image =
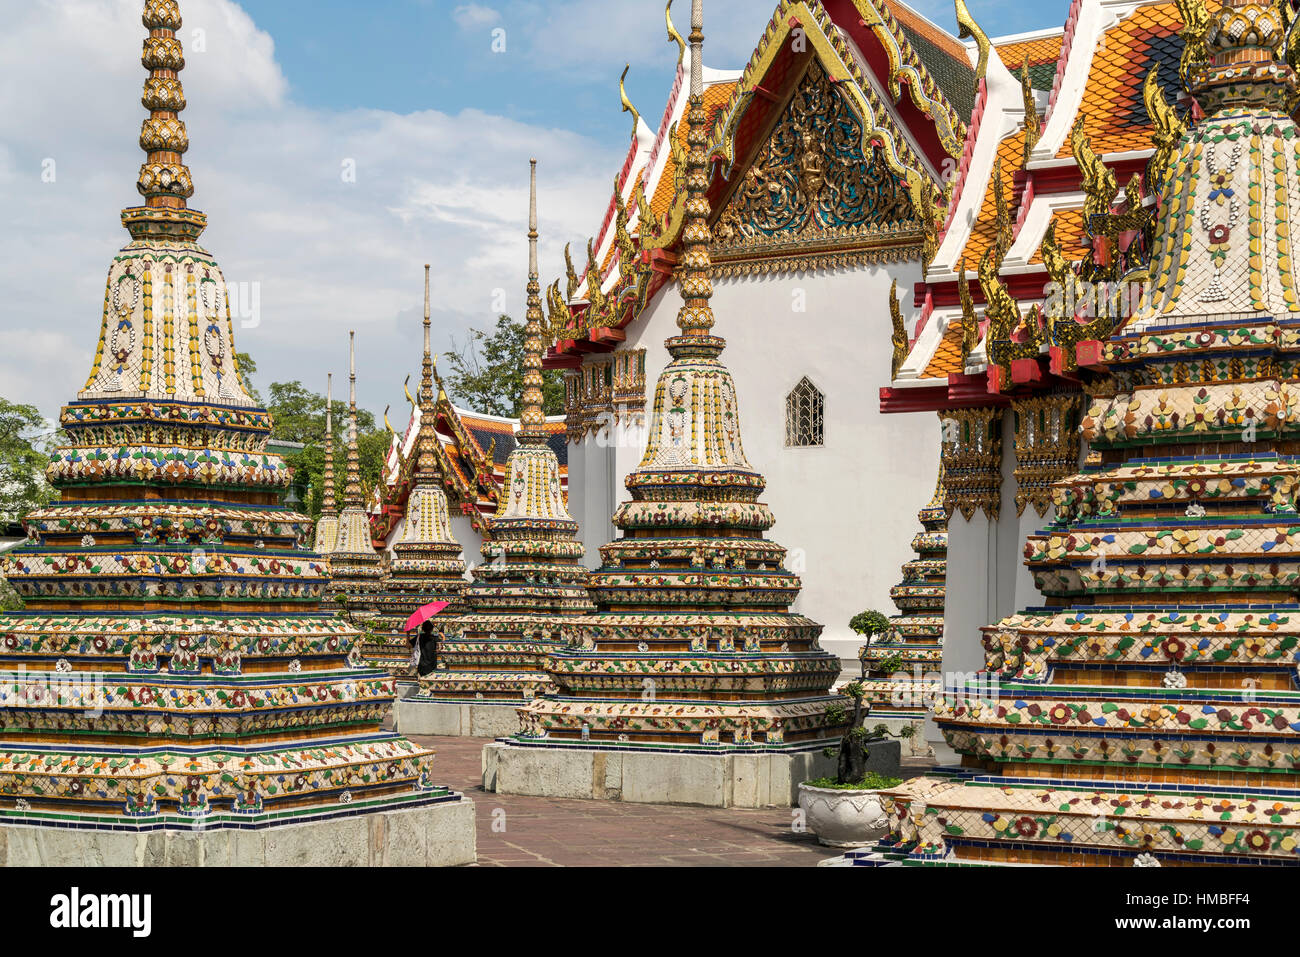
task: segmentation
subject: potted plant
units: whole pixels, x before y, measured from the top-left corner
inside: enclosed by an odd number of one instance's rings
[[[871,708],[863,700],[865,688],[855,681],[842,690],[853,702],[853,714],[849,726],[840,741],[836,776],[804,782],[799,787],[799,803],[806,824],[824,845],[836,847],[858,847],[872,843],[889,824],[881,805],[879,791],[897,786],[902,780],[868,772],[869,742],[880,738],[883,725],[870,733],[863,724]],[[841,724],[847,713],[841,708],[837,714],[828,713],[828,722]],[[828,756],[835,753],[835,749],[827,748]]]
[[[866,654],[876,636],[887,633],[890,629],[890,623],[888,617],[876,610],[868,610],[854,615],[849,624],[851,630],[867,639],[867,644],[860,648],[858,655],[862,668],[861,676],[865,678],[869,669],[866,662]]]

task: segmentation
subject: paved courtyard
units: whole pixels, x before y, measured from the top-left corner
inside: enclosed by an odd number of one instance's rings
[[[437,780],[471,797],[477,808],[478,863],[484,866],[813,866],[836,852],[821,846],[811,833],[795,833],[792,809],[743,810],[548,798],[490,794],[482,790],[480,751],[491,739],[412,736],[412,740],[436,748]],[[909,776],[924,769],[920,765],[904,769]]]

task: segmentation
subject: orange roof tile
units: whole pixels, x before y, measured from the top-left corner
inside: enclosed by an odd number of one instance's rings
[[[1081,257],[1082,243],[1085,234],[1083,218],[1083,211],[1081,207],[1072,209],[1059,209],[1054,212],[1052,221],[1055,225],[1055,236],[1057,243],[1068,260],[1074,260]],[[1042,263],[1041,243],[1030,259],[1030,263]]]
[[[1183,26],[1175,3],[1169,2],[1139,8],[1106,32],[1094,55],[1083,98],[1084,130],[1098,154],[1147,149],[1151,147],[1151,124],[1142,99],[1142,85],[1152,66],[1159,66],[1159,77],[1167,99],[1174,101],[1179,86],[1178,66],[1183,44],[1177,33]],[[1057,155],[1061,157],[1073,156],[1068,136]]]
[[[984,253],[992,243],[997,232],[996,211],[996,200],[994,188],[995,177],[991,175],[984,187],[984,195],[979,214],[963,252],[968,272],[973,275]],[[1023,133],[1018,131],[1008,135],[999,143],[997,161],[1000,169],[1004,196],[1013,222],[1016,214],[1014,205],[1015,175],[1023,166]]]
[[[963,372],[964,366],[961,356],[963,322],[959,319],[950,323],[924,372],[921,378],[945,378],[950,374]]]
[[[1058,62],[1063,42],[1063,35],[1058,34],[1033,39],[997,44],[993,47],[1007,68],[1014,71],[1022,67],[1027,56],[1031,67]]]

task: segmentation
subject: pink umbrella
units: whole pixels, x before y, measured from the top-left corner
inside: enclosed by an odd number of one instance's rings
[[[417,628],[426,621],[439,613],[449,606],[450,602],[446,601],[436,601],[423,606],[409,617],[404,626],[404,631],[408,632]]]

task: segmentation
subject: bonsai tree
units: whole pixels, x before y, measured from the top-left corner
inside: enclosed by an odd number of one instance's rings
[[[890,629],[889,619],[882,613],[876,610],[867,610],[856,615],[850,620],[849,627],[856,633],[866,638],[867,644],[859,648],[859,658],[862,669],[862,677],[866,677],[867,673],[866,654],[875,637],[885,633]]]
[[[842,692],[853,700],[853,712],[850,724],[840,741],[837,770],[837,783],[841,785],[855,784],[866,779],[869,751],[865,745],[869,735],[863,723],[871,708],[863,702],[865,690],[859,682],[853,682],[843,688]]]

